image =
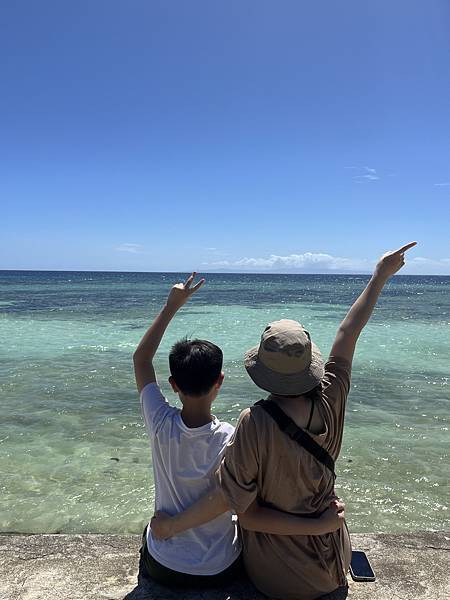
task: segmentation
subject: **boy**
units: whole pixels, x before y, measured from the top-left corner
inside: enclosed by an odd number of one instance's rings
[[[158,386],[152,361],[166,329],[175,314],[204,283],[204,278],[194,285],[195,271],[185,282],[173,286],[166,304],[141,341],[133,356],[137,387],[140,393],[142,412],[151,442],[153,459],[156,510],[174,515],[186,509],[213,487],[213,478],[234,431],[230,424],[221,422],[211,414],[211,405],[218,393],[223,381],[222,352],[216,345],[204,340],[183,340],[175,344],[169,355],[170,375],[169,381],[174,392],[178,394],[183,407],[181,411],[169,405]],[[164,584],[187,587],[207,585],[213,586],[232,580],[240,569],[239,557],[241,548],[236,523],[229,510],[207,523],[192,529],[170,540],[155,539],[148,525],[144,533],[140,569],[144,576],[149,576]],[[259,513],[265,525],[260,529],[269,533],[315,534],[328,532],[338,528],[344,516],[342,504],[335,502],[321,517],[314,519],[295,517],[273,510],[255,507],[254,516],[255,527],[259,526]]]

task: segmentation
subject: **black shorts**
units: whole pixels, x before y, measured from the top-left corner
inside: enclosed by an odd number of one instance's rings
[[[328,594],[322,596],[317,600],[343,600],[347,599],[348,595],[348,586],[341,586],[332,592]]]
[[[218,587],[226,585],[236,580],[242,576],[244,572],[243,562],[241,555],[225,570],[215,575],[193,575],[175,571],[162,565],[151,556],[147,547],[146,526],[143,533],[140,554],[139,573],[145,578],[150,578],[163,585],[170,587],[189,587],[193,588],[212,587]]]

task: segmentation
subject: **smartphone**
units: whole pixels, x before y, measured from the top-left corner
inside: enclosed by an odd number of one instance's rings
[[[375,574],[365,553],[361,551],[352,551],[352,555],[350,567],[350,572],[351,576],[354,581],[375,581]]]

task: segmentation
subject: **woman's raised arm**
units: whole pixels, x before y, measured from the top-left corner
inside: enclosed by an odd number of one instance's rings
[[[330,355],[344,358],[350,362],[352,361],[356,343],[362,330],[368,321],[372,313],[378,298],[387,280],[397,272],[405,264],[404,257],[404,253],[411,248],[418,242],[412,242],[403,246],[397,250],[385,253],[378,262],[371,278],[365,289],[352,306],[338,329],[335,340],[332,347]]]

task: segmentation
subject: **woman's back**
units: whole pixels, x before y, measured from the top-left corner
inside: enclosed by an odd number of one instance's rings
[[[281,430],[269,414],[258,405],[242,412],[234,440],[228,449],[221,471],[222,489],[233,507],[242,513],[256,497],[263,505],[303,516],[317,516],[327,508],[334,495],[334,475],[313,456]],[[345,583],[345,573],[348,568],[351,552],[348,534],[345,528],[334,533],[317,536],[281,536],[243,530],[244,558],[249,575],[259,589],[271,597],[286,598],[298,598],[300,589],[302,598],[312,599],[332,591]],[[316,401],[309,434],[336,459],[341,444],[345,405],[350,379],[350,363],[344,360],[330,358],[325,367],[323,399]],[[304,425],[307,411],[301,409],[289,411],[298,425]],[[289,406],[289,398],[284,402]]]

